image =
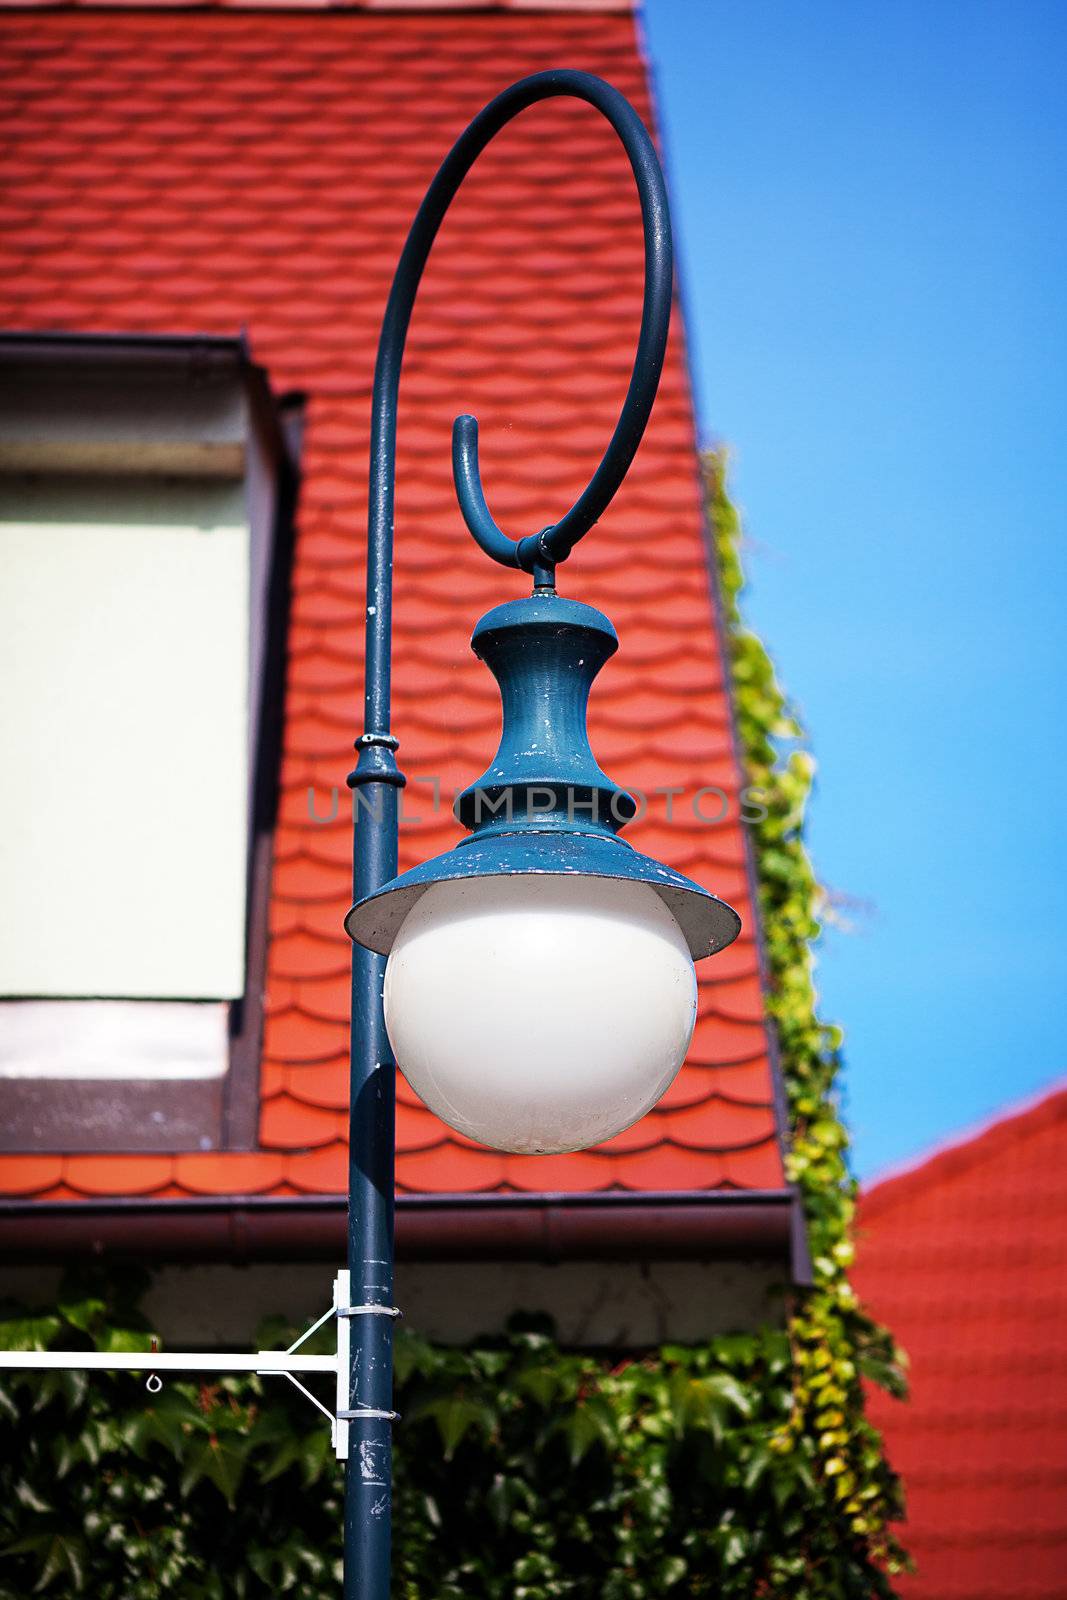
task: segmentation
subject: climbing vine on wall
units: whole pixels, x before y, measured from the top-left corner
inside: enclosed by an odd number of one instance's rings
[[[901,1392],[904,1376],[891,1340],[858,1307],[847,1277],[854,1192],[834,1096],[840,1037],[816,1018],[811,952],[821,900],[801,838],[813,766],[803,751],[779,752],[801,735],[762,645],[740,622],[740,525],[726,493],[724,455],[704,457],[710,522],[716,544],[743,760],[767,812],[754,838],[769,978],[793,1133],[790,1174],[803,1195],[814,1264],[814,1287],[797,1296],[787,1326],[715,1339],[698,1347],[668,1346],[631,1358],[560,1350],[547,1327],[520,1317],[505,1337],[466,1349],[438,1347],[402,1330],[397,1348],[396,1600],[862,1600],[892,1596],[891,1577],[904,1558],[888,1527],[899,1510],[898,1487],[863,1412],[862,1377]],[[7,1375],[0,1391],[0,1600],[88,1596],[95,1600],[253,1600],[289,1594],[308,1600],[334,1600],[340,1591],[340,1478],[322,1421],[280,1381],[230,1377],[208,1384],[173,1382],[151,1397],[135,1377],[57,1372]],[[31,1311],[10,1308],[0,1326],[0,1346],[147,1349],[143,1273],[111,1270],[69,1275],[55,1304]],[[277,1324],[258,1330],[260,1348],[284,1340]]]
[[[812,756],[801,747],[781,758],[782,743],[803,742],[804,730],[777,681],[771,657],[758,637],[744,627],[738,600],[744,585],[740,518],[727,490],[728,453],[722,447],[705,451],[702,458],[708,519],[715,546],[724,624],[732,674],[737,734],[748,783],[760,792],[764,818],[755,823],[755,859],[769,983],[768,1008],[776,1024],[791,1131],[788,1175],[802,1193],[813,1262],[814,1289],[800,1300],[791,1322],[794,1405],[787,1425],[771,1443],[786,1456],[804,1439],[814,1446],[815,1468],[836,1497],[849,1529],[875,1563],[895,1573],[904,1567],[904,1554],[889,1525],[902,1511],[900,1485],[884,1460],[878,1435],[865,1418],[861,1380],[867,1377],[901,1398],[906,1393],[903,1359],[889,1332],[873,1322],[858,1304],[848,1279],[856,1186],[847,1164],[848,1137],[837,1110],[836,1085],[840,1067],[841,1032],[818,1018],[813,978],[814,956],[823,897],[804,844],[804,816],[815,772]]]

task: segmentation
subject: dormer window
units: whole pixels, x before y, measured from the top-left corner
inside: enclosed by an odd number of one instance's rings
[[[257,836],[274,771],[266,711],[281,640],[272,596],[287,549],[285,526],[292,474],[283,416],[238,340],[56,338],[9,337],[0,342],[0,719],[5,778],[0,790],[0,870],[6,914],[0,927],[0,1085],[4,1148],[208,1148],[252,1141],[255,1111],[237,1080],[241,1038],[258,1027],[263,940],[255,924]]]

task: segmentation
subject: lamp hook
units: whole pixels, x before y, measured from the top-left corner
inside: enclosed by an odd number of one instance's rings
[[[371,484],[371,524],[392,529],[397,394],[401,361],[412,307],[425,264],[447,208],[474,161],[494,136],[521,111],[544,99],[568,95],[587,102],[604,115],[620,137],[634,173],[642,212],[645,270],[642,322],[628,390],[615,428],[602,459],[583,493],[561,519],[538,533],[513,541],[497,524],[488,507],[480,476],[477,420],[467,414],[454,419],[452,458],[457,499],[468,529],[482,549],[500,564],[533,573],[538,586],[549,586],[554,566],[565,559],[606,510],[628,470],[646,427],[662,369],[671,309],[672,281],[672,240],[665,184],[654,146],[640,118],[625,97],[608,83],[588,73],[561,69],[529,75],[495,97],[471,122],[442,163],[417,212],[398,263],[384,317],[376,365],[372,411]]]

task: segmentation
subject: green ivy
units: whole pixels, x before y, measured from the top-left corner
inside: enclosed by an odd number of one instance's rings
[[[809,751],[796,747],[782,760],[782,744],[803,742],[804,729],[778,684],[771,659],[761,641],[743,625],[738,599],[744,586],[741,521],[727,491],[727,451],[718,447],[702,455],[708,517],[717,557],[739,742],[747,781],[758,792],[764,817],[753,825],[758,888],[769,981],[768,1009],[776,1025],[791,1128],[787,1173],[803,1197],[813,1264],[814,1289],[801,1299],[791,1320],[793,1408],[787,1425],[772,1443],[787,1457],[802,1439],[814,1444],[820,1481],[838,1502],[843,1530],[876,1573],[905,1571],[907,1559],[889,1524],[903,1516],[902,1487],[884,1459],[878,1434],[865,1417],[862,1378],[874,1382],[902,1399],[906,1394],[905,1359],[887,1331],[872,1321],[859,1305],[846,1275],[854,1255],[851,1233],[857,1188],[847,1162],[848,1137],[839,1115],[835,1087],[841,1063],[841,1029],[819,1021],[812,971],[823,896],[803,842],[804,817],[816,769]]]
[[[786,1328],[720,1338],[699,1347],[666,1346],[632,1360],[560,1349],[545,1326],[519,1318],[502,1338],[464,1349],[433,1346],[408,1330],[398,1334],[394,1597],[398,1600],[855,1600],[892,1596],[891,1577],[905,1559],[888,1528],[900,1509],[898,1486],[863,1415],[862,1377],[902,1392],[902,1365],[889,1337],[862,1313],[847,1282],[854,1189],[833,1096],[840,1037],[816,1019],[810,955],[820,898],[801,840],[811,761],[797,750],[781,761],[781,741],[800,737],[761,644],[740,625],[739,523],[725,492],[723,456],[705,457],[711,522],[717,542],[743,758],[768,814],[755,834],[771,993],[794,1132],[790,1172],[805,1198],[816,1285],[798,1298]],[[322,1419],[282,1381],[231,1377],[208,1383],[170,1381],[153,1397],[133,1375],[12,1372],[0,1390],[0,1600],[89,1596],[94,1600],[259,1600],[290,1593],[304,1600],[337,1600],[340,1562],[341,1481]],[[139,1307],[148,1280],[132,1271],[68,1276],[55,1306],[0,1321],[0,1345],[25,1348],[147,1349],[149,1330]],[[276,1325],[259,1330],[260,1347],[280,1342],[287,1331]]]

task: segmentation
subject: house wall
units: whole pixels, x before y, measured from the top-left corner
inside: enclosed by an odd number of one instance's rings
[[[408,1326],[439,1342],[460,1343],[501,1332],[515,1310],[549,1314],[564,1344],[625,1349],[668,1341],[687,1342],[782,1321],[787,1263],[755,1258],[735,1261],[533,1262],[402,1262],[397,1265],[396,1298]],[[280,1312],[298,1327],[320,1315],[330,1299],[332,1272],[326,1263],[285,1262],[239,1266],[198,1264],[162,1267],[147,1298],[146,1309],[167,1348],[249,1347],[262,1318]],[[59,1280],[58,1267],[16,1266],[0,1271],[0,1294],[32,1303],[53,1299]]]

